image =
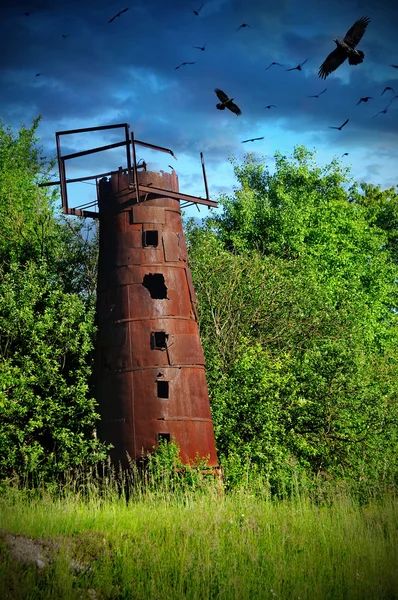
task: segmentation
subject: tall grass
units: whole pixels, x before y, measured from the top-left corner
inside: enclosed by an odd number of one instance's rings
[[[45,489],[30,491],[14,482],[4,486],[0,498],[0,529],[46,542],[53,539],[52,561],[40,571],[35,564],[25,565],[9,555],[3,535],[0,572],[0,598],[5,599],[39,598],[57,600],[83,598],[114,600],[247,599],[398,600],[398,503],[392,494],[361,504],[344,489],[304,493],[300,485],[288,500],[272,500],[265,485],[225,493],[218,482],[197,476],[186,483],[167,477],[160,483],[158,478],[136,484],[128,502],[117,477],[109,476],[99,485],[95,479],[73,478],[56,491]]]

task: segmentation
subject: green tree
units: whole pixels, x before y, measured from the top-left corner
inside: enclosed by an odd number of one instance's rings
[[[249,459],[278,486],[285,481],[290,467],[316,473],[322,470],[355,478],[364,473],[376,482],[382,470],[385,477],[397,477],[395,465],[398,385],[396,292],[397,268],[390,243],[393,227],[382,227],[360,197],[356,186],[336,159],[322,169],[316,166],[312,153],[298,146],[290,160],[277,152],[275,172],[272,176],[265,165],[248,155],[242,165],[233,164],[240,186],[233,195],[221,197],[222,215],[211,215],[200,228],[191,223],[187,229],[191,263],[198,300],[201,331],[208,367],[208,378],[219,453],[232,469],[230,457],[234,456],[241,466]]]
[[[95,438],[95,425],[98,419],[89,385],[92,366],[92,349],[95,335],[94,312],[97,243],[95,235],[88,235],[85,224],[77,221],[69,222],[58,215],[55,206],[57,195],[48,188],[39,188],[37,184],[47,180],[52,165],[44,159],[35,134],[39,121],[38,117],[29,130],[22,126],[17,135],[0,123],[0,454],[0,469],[3,475],[41,473],[49,479],[65,469],[83,463],[94,463],[106,455],[105,447]]]

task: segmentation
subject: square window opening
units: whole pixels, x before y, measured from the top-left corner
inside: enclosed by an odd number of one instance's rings
[[[159,444],[163,442],[164,443],[168,443],[172,440],[171,439],[170,433],[158,433],[157,436],[157,443]]]
[[[156,230],[147,230],[143,232],[143,246],[158,246],[158,231]]]
[[[156,331],[158,332],[153,332],[151,335],[151,345],[152,349],[166,349],[167,345],[167,341],[168,335],[163,331]]]
[[[159,398],[168,399],[169,397],[169,382],[167,381],[161,380],[163,381],[157,381],[157,397]]]

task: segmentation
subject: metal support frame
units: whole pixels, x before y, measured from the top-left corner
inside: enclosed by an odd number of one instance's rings
[[[96,202],[87,203],[78,208],[68,208],[67,183],[80,182],[95,179],[98,188],[98,179],[110,175],[115,171],[77,178],[66,179],[65,161],[71,159],[119,147],[126,146],[126,152],[127,168],[119,169],[123,172],[127,172],[129,187],[133,192],[138,202],[145,201],[149,194],[153,196],[174,198],[184,202],[183,208],[195,204],[203,204],[209,207],[217,207],[218,203],[209,199],[209,194],[204,160],[202,151],[200,155],[206,195],[205,199],[187,194],[139,184],[138,169],[146,168],[146,162],[141,165],[137,164],[136,151],[136,144],[149,149],[169,153],[176,161],[177,159],[172,150],[135,139],[133,131],[130,134],[130,126],[126,123],[69,130],[54,133],[56,138],[57,156],[60,177],[59,181],[40,183],[40,187],[60,185],[61,189],[62,210],[65,214],[95,218],[100,217],[98,212],[83,210],[96,204]],[[124,141],[62,156],[61,149],[60,136],[97,131],[109,130],[118,128],[124,128]]]

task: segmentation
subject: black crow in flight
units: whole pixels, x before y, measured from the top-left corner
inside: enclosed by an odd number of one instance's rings
[[[270,109],[271,107],[275,107],[276,109],[276,105],[268,105],[264,108]]]
[[[348,154],[350,153],[346,152],[342,154],[342,158],[344,156],[348,156]]]
[[[195,10],[193,10],[193,13],[197,16],[199,16],[199,14],[202,9],[204,5],[203,3],[200,7],[201,8],[199,8]]]
[[[175,68],[175,70],[176,70],[185,65],[190,65],[195,64],[195,60],[194,62],[184,62],[180,64],[180,65]]]
[[[205,50],[207,43],[207,41],[203,47],[192,47],[198,49],[202,51],[206,51]]]
[[[217,109],[222,110],[226,108],[233,112],[238,116],[242,114],[242,113],[238,106],[233,102],[234,98],[229,98],[221,89],[217,88],[214,90],[217,96],[220,101],[216,106]]]
[[[108,22],[109,23],[113,22],[117,17],[121,17],[119,16],[124,13],[128,10],[129,10],[129,7],[126,8],[122,10],[110,19]]]
[[[47,75],[44,73],[37,73],[36,76],[37,77],[44,75]]]
[[[307,59],[298,65],[296,67],[287,69],[286,71],[298,70],[300,71],[302,70],[302,66],[306,63],[308,59]]]
[[[329,128],[332,128],[337,129],[341,131],[344,126],[349,122],[349,119],[347,119],[341,126],[337,127],[333,126],[329,126]]]
[[[62,37],[65,39],[71,35],[69,34],[62,34]]]
[[[368,102],[369,99],[373,99],[373,97],[367,96],[365,97],[361,97],[359,101],[357,103],[358,106],[361,102]]]
[[[343,40],[333,39],[337,46],[327,57],[321,66],[318,73],[319,77],[325,79],[331,73],[337,69],[348,57],[349,65],[356,65],[362,63],[364,58],[364,53],[360,50],[356,50],[355,48],[360,41],[370,21],[369,17],[365,16],[357,20],[347,32]]]
[[[277,65],[276,66],[284,67],[282,66],[285,66],[277,62],[273,62],[264,70],[268,70],[271,66]]]
[[[257,137],[259,138],[254,138],[242,141],[241,143],[252,142],[258,140],[262,140],[265,138],[263,137]]]
[[[372,117],[373,118],[374,118],[380,114],[386,114],[388,110],[388,106],[390,105],[387,105],[384,109]]]
[[[387,91],[393,91],[391,92],[395,93],[392,87],[388,86],[386,87],[385,88],[381,94],[382,95]]]
[[[316,95],[311,95],[306,97],[312,98],[310,97],[317,98],[325,92],[327,91],[327,89],[326,87],[323,91]]]
[[[394,68],[398,69],[398,65],[395,65],[391,64],[390,66]]]
[[[242,28],[246,28],[247,27],[251,28],[251,26],[245,23],[243,23],[238,27],[237,31],[238,31]]]

